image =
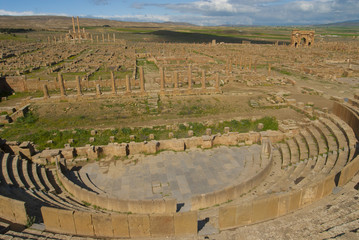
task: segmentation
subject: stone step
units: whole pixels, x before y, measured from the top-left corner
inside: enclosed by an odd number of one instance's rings
[[[282,168],[284,168],[288,166],[289,166],[291,156],[290,155],[290,151],[288,146],[287,143],[280,143],[279,145],[282,157]]]
[[[31,167],[32,167],[32,171],[30,172],[33,174],[31,174],[35,181],[36,185],[37,185],[39,190],[44,191],[46,191],[46,188],[41,180],[39,176],[38,169],[38,165],[35,163],[33,163]]]
[[[326,118],[319,118],[320,121],[325,125],[326,125],[336,139],[337,144],[340,149],[345,149],[343,148],[348,147],[348,144],[345,137],[343,133],[333,122]]]
[[[308,150],[309,157],[313,157],[312,158],[318,155],[318,148],[317,144],[310,133],[307,130],[303,129],[299,131],[301,132],[300,133],[303,138],[304,138],[307,143],[307,144],[309,151]]]
[[[290,152],[291,157],[290,162],[291,164],[295,164],[295,163],[299,162],[299,148],[295,141],[292,139],[288,139],[287,142]]]
[[[335,138],[332,133],[322,122],[318,121],[317,120],[314,124],[314,126],[322,135],[327,143],[328,149],[329,152],[334,151],[338,149],[338,145]]]
[[[10,179],[9,168],[10,155],[9,153],[5,153],[1,159],[2,161],[1,165],[2,167],[2,175],[4,178],[4,182],[8,185],[14,185],[14,184],[11,178]]]
[[[309,158],[308,151],[308,147],[305,141],[301,135],[295,135],[294,137],[294,141],[296,141],[297,145],[298,145],[300,154],[299,159],[302,160]]]
[[[349,156],[348,160],[350,160],[353,158],[357,141],[355,134],[352,128],[344,121],[335,115],[331,114],[329,116],[330,120],[336,124],[341,130],[344,134],[347,140],[349,149]]]
[[[36,189],[36,187],[34,183],[31,179],[29,175],[29,167],[28,169],[29,164],[27,160],[22,160],[22,172],[26,182],[26,184],[28,187],[28,188],[32,189]]]
[[[21,179],[20,177],[21,169],[19,169],[19,160],[18,156],[13,156],[12,159],[12,171],[13,177],[18,187],[25,188],[25,184],[24,183]]]
[[[42,167],[40,168],[41,176],[41,177],[43,181],[46,184],[44,184],[46,187],[48,191],[48,192],[52,193],[56,192],[55,189],[50,182],[48,178],[46,168]]]
[[[318,148],[318,150],[319,154],[323,154],[328,152],[328,147],[326,141],[324,140],[324,136],[313,126],[308,126],[307,129],[309,133],[310,133],[317,144]]]

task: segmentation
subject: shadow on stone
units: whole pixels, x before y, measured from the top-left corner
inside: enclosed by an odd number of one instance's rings
[[[183,203],[178,203],[177,206],[176,212],[179,212],[180,211],[182,207],[184,207],[185,204]]]
[[[208,217],[202,220],[199,220],[198,223],[198,231],[201,231],[204,227],[206,224],[207,223],[209,222],[209,218]]]

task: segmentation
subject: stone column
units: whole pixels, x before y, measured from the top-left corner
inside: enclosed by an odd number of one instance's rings
[[[219,85],[220,87],[219,80],[219,75],[220,74],[216,73],[216,80],[215,87],[218,92],[219,90]]]
[[[113,42],[116,42],[116,37],[114,32],[113,35]]]
[[[100,84],[96,84],[96,97],[101,97],[99,96],[103,93],[101,93]]]
[[[97,44],[99,41],[99,37],[100,36],[96,35]]]
[[[165,76],[164,72],[163,67],[160,67],[160,91],[163,92],[165,91]]]
[[[78,38],[81,39],[81,34],[79,22],[79,18],[77,15],[77,19],[78,33]]]
[[[191,65],[189,65],[188,70],[188,90],[191,90],[192,88],[192,72]]]
[[[126,93],[131,93],[131,87],[130,80],[128,75],[126,75]]]
[[[74,17],[72,17],[73,31],[74,36],[76,32],[75,26]]]
[[[102,39],[103,43],[105,42],[105,38],[103,33],[102,35]]]
[[[178,90],[178,86],[179,88],[178,83],[178,72],[176,71],[173,72],[173,76],[174,86],[175,90]]]
[[[272,75],[271,74],[271,64],[269,64],[268,67],[268,76]]]
[[[206,89],[206,84],[205,86],[206,82],[206,79],[205,70],[202,70],[202,76],[201,83],[202,81],[202,86],[201,86],[203,90]]]
[[[58,78],[60,89],[60,91],[61,97],[65,97],[66,95],[65,87],[64,85],[64,81],[61,73],[58,73]]]
[[[144,75],[143,67],[141,66],[139,67],[140,79],[140,85],[141,93],[144,93],[145,91]]]
[[[76,80],[77,90],[77,96],[81,96],[82,95],[82,91],[81,86],[80,77],[78,76],[76,76]]]
[[[42,98],[47,99],[51,96],[49,96],[48,88],[46,84],[43,85],[43,89],[44,97]]]
[[[112,94],[115,95],[116,95],[116,87],[115,83],[114,74],[112,70],[111,73],[111,80]]]
[[[108,36],[108,42],[110,42],[110,35],[109,32],[107,38]]]

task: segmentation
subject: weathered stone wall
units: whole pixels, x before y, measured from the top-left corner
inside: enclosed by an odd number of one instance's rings
[[[47,207],[42,207],[41,210],[45,226],[47,231],[75,235],[96,237],[103,238],[112,237],[116,238],[163,237],[181,237],[189,235],[193,236],[197,234],[197,212],[176,213],[164,214],[122,214],[114,213],[110,214],[102,213],[84,212],[58,209]]]
[[[6,220],[11,222],[20,224],[25,225],[27,221],[27,217],[25,205],[25,202],[20,201],[2,196],[0,194],[0,218],[2,218]]]
[[[267,176],[270,172],[273,164],[273,159],[270,151],[268,164],[260,171],[256,175],[244,182],[239,183],[214,192],[204,194],[196,195],[191,198],[191,210],[197,210],[206,208],[211,207],[215,205],[220,204],[239,198],[242,194],[246,193],[261,183]]]
[[[98,194],[85,189],[74,183],[66,177],[63,171],[66,171],[65,167],[60,163],[57,163],[57,174],[59,179],[63,185],[66,190],[72,194],[78,199],[97,206],[108,210],[126,213],[128,212],[144,214],[163,213],[172,213],[176,212],[177,204],[176,199],[151,199],[147,200],[125,199],[120,199],[113,196],[102,194]]]

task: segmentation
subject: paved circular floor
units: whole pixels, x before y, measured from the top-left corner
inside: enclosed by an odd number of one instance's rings
[[[129,164],[123,164],[121,160],[113,161],[108,163],[98,162],[88,164],[81,168],[79,175],[88,177],[92,183],[96,186],[99,191],[124,199],[138,199],[175,198],[179,202],[188,202],[192,195],[206,193],[222,189],[227,186],[234,184],[244,171],[245,158],[259,158],[261,147],[257,145],[241,147],[227,147],[223,146],[208,150],[195,149],[182,152],[165,151],[155,155],[143,156]]]

